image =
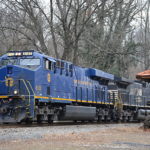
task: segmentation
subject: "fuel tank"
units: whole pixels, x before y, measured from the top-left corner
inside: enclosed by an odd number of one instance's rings
[[[78,106],[66,105],[59,117],[60,120],[94,120],[96,116],[96,107],[79,106]]]
[[[137,113],[137,119],[140,120],[144,120],[148,117],[150,117],[150,110],[139,109]]]

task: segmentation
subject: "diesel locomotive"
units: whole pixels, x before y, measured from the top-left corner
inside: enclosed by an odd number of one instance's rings
[[[66,61],[53,58],[33,50],[29,50],[27,51],[10,51],[6,54],[0,57],[0,123],[18,123],[25,122],[30,123],[34,121],[40,123],[44,121],[51,123],[56,120],[90,121],[111,121],[109,120],[117,121],[119,120],[124,121],[141,120],[150,115],[149,90],[150,88],[145,83],[141,83],[128,80],[124,78],[119,78],[113,75],[94,68],[86,68],[78,66]]]

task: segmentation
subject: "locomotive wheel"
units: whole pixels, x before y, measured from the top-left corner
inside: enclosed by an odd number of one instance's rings
[[[53,116],[48,115],[48,123],[51,124],[53,123],[53,118],[52,120]]]
[[[53,124],[53,120],[48,120],[48,124]]]
[[[107,123],[109,122],[108,116],[104,116],[104,122]]]
[[[93,123],[94,121],[95,120],[90,120],[87,122]]]
[[[150,128],[150,117],[147,117],[144,122],[144,128]]]
[[[34,121],[29,118],[28,117],[25,121],[26,124],[32,124],[33,122]],[[21,122],[17,122],[20,124],[21,124]]]
[[[132,122],[133,120],[133,116],[129,116],[129,122]]]
[[[8,122],[4,122],[3,124],[10,124]]]
[[[123,116],[122,122],[126,123],[127,121],[127,120],[126,116]]]
[[[17,122],[18,126],[19,125],[23,122]]]
[[[37,123],[40,124],[41,124],[43,120],[43,116],[41,115],[37,115]]]
[[[98,120],[97,121],[98,123],[102,123],[102,116],[98,116]]]

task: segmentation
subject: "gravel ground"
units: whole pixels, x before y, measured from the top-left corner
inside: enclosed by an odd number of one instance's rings
[[[5,126],[0,125],[0,150],[34,150],[32,149],[41,150],[97,150],[150,150],[150,131],[145,131],[141,128],[142,124],[89,124],[84,124],[80,125],[67,125],[39,126],[35,126],[27,127],[23,126],[17,127],[13,126],[9,127],[9,126],[3,127]]]

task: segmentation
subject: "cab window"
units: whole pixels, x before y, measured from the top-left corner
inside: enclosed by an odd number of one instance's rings
[[[0,67],[8,65],[18,65],[18,59],[16,59],[10,58],[10,59],[6,58],[8,59],[1,59],[0,63]]]
[[[38,68],[40,65],[40,59],[38,58],[21,58],[20,61],[20,66],[30,69],[34,70]]]
[[[56,67],[59,68],[61,67],[61,61],[58,60],[56,63]]]
[[[45,69],[49,70],[53,70],[53,64],[50,60],[46,59],[45,62]]]

